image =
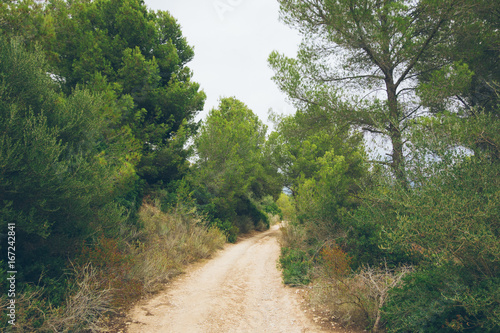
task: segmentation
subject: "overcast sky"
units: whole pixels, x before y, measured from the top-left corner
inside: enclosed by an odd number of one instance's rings
[[[177,19],[186,38],[195,51],[194,60],[187,65],[194,71],[194,81],[198,82],[207,95],[204,112],[199,117],[204,118],[209,110],[217,106],[219,98],[233,96],[242,101],[267,124],[267,109],[271,108],[276,112],[289,114],[294,112],[293,107],[287,102],[284,94],[279,91],[271,78],[274,72],[268,67],[267,58],[274,49],[289,56],[295,56],[301,39],[296,31],[291,29],[279,20],[279,3],[275,0],[144,0],[149,9],[167,10]]]

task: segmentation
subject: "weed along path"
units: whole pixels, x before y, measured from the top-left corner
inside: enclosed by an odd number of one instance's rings
[[[333,332],[322,329],[309,319],[300,306],[300,297],[294,289],[283,286],[280,272],[276,267],[279,251],[277,237],[279,233],[278,226],[274,226],[271,230],[256,235],[227,246],[212,259],[200,264],[195,265],[184,275],[175,280],[165,291],[145,303],[139,304],[130,312],[127,333],[169,332],[175,333],[272,332],[292,333],[297,332]]]

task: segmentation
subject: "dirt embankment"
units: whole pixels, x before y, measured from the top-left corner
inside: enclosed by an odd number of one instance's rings
[[[268,332],[345,332],[323,329],[314,322],[312,317],[301,308],[301,298],[295,289],[283,286],[280,273],[276,266],[279,255],[279,246],[277,241],[278,227],[276,226],[270,230],[227,246],[212,259],[191,267],[186,274],[174,281],[165,291],[148,301],[136,305],[130,313],[127,324],[127,333],[169,332],[175,333]]]

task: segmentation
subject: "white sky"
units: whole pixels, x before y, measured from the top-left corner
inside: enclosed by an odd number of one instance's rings
[[[188,65],[194,72],[193,80],[199,83],[207,95],[204,110],[197,119],[204,118],[210,109],[217,107],[219,98],[233,96],[244,103],[267,124],[268,109],[272,108],[275,112],[290,114],[294,112],[294,108],[287,102],[284,94],[280,92],[271,79],[273,72],[268,66],[267,58],[274,49],[289,56],[295,57],[300,40],[298,33],[279,21],[279,3],[275,0],[144,0],[149,9],[167,10],[177,19],[183,33],[190,45],[194,47],[195,57]]]

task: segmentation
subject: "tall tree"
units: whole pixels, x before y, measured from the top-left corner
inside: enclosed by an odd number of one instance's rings
[[[35,283],[44,269],[51,277],[61,274],[62,265],[55,267],[47,267],[53,261],[63,261],[79,241],[96,232],[116,230],[123,219],[122,212],[112,200],[129,190],[136,177],[133,166],[123,157],[128,153],[120,138],[111,138],[106,136],[109,124],[104,111],[107,107],[105,96],[78,88],[68,97],[58,94],[58,84],[46,74],[48,68],[41,52],[27,52],[19,41],[6,42],[4,38],[0,38],[0,230],[7,230],[7,223],[15,223],[17,234],[23,239],[23,246],[18,253],[17,262],[23,269],[22,278]]]
[[[110,98],[114,97],[116,104],[110,115],[116,129],[115,134],[130,132],[137,140],[131,145],[130,162],[137,166],[139,175],[150,183],[167,182],[180,177],[186,166],[185,158],[173,158],[170,167],[158,170],[164,156],[176,151],[185,154],[177,149],[172,149],[172,140],[180,130],[183,138],[190,135],[197,129],[193,117],[203,108],[205,96],[199,85],[191,80],[192,72],[186,65],[194,56],[193,49],[182,35],[180,24],[166,11],[149,11],[142,0],[78,0],[74,1],[52,0],[42,4],[28,0],[10,2],[0,7],[0,31],[8,36],[27,30],[18,28],[26,24],[32,32],[23,33],[23,38],[28,42],[37,42],[42,45],[50,65],[50,71],[59,82],[64,92],[68,94],[78,86],[85,86],[95,91],[104,89]]]
[[[318,165],[315,163],[316,159],[323,157],[327,151],[334,151],[336,155],[343,155],[350,161],[357,160],[352,155],[362,150],[362,136],[358,133],[354,133],[346,126],[335,123],[331,110],[312,105],[306,111],[298,110],[293,116],[284,116],[272,115],[276,130],[270,134],[266,147],[269,151],[269,161],[275,168],[280,170],[282,185],[286,187],[294,194],[297,190],[301,177],[310,178],[318,172]]]
[[[448,42],[450,24],[468,2],[461,0],[436,1],[432,0],[409,1],[404,0],[279,0],[282,18],[287,24],[298,29],[304,36],[304,41],[300,48],[297,59],[290,59],[274,51],[268,60],[275,71],[274,81],[301,109],[308,105],[315,105],[333,110],[333,115],[337,121],[350,123],[368,132],[379,134],[389,138],[392,145],[391,160],[387,162],[400,182],[405,183],[404,136],[408,121],[419,112],[420,107],[412,96],[418,75],[440,68],[449,61],[437,58],[434,62],[423,62],[438,48]],[[341,88],[349,89],[349,96],[343,95]]]
[[[245,205],[252,196],[261,197],[267,194],[276,195],[280,190],[279,186],[272,186],[273,182],[265,161],[263,152],[267,127],[258,118],[245,104],[234,98],[223,98],[218,108],[212,109],[202,126],[194,144],[198,159],[195,172],[196,182],[208,192],[211,203],[215,204],[220,218],[233,219],[238,213],[238,206]]]
[[[341,227],[343,214],[357,205],[356,195],[360,190],[359,183],[365,178],[367,171],[361,133],[352,133],[347,126],[340,126],[334,122],[329,110],[312,105],[306,112],[299,110],[294,116],[276,117],[275,132],[271,133],[268,145],[272,151],[270,162],[274,164],[280,171],[284,186],[288,187],[293,194],[298,220],[304,224],[315,239],[323,239],[336,234]]]

